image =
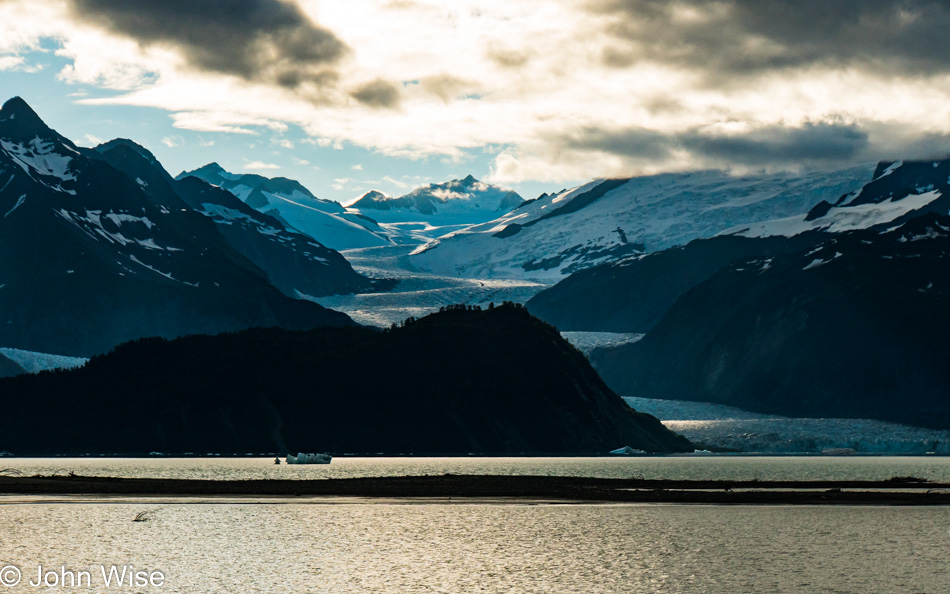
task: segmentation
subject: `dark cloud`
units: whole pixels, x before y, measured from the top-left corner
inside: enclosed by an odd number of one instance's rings
[[[701,129],[669,134],[639,128],[616,130],[588,129],[562,139],[561,143],[573,149],[592,150],[622,156],[627,160],[640,161],[660,161],[673,155],[686,153],[703,165],[714,164],[718,166],[779,166],[822,165],[851,162],[867,157],[870,146],[868,132],[854,124],[824,122],[804,124],[798,127],[770,126],[739,134],[712,133]]]
[[[799,164],[853,161],[869,148],[868,133],[853,124],[817,123],[807,123],[800,127],[788,127],[774,126],[755,130],[743,135],[713,135],[694,133],[682,137],[682,144],[688,151],[719,160],[750,165],[763,165],[781,163],[794,163]]]
[[[179,49],[191,65],[200,69],[238,76],[248,80],[268,82],[295,89],[306,85],[321,87],[335,80],[332,65],[348,52],[348,48],[332,32],[316,25],[294,4],[280,0],[71,0],[72,11],[80,18],[136,40],[143,45],[167,45]]]
[[[593,10],[611,16],[609,30],[615,40],[603,53],[603,63],[621,68],[645,59],[697,68],[712,74],[728,76],[820,64],[837,67],[854,65],[883,69],[890,72],[927,74],[950,71],[950,2],[944,0],[782,0],[591,0]]]
[[[613,129],[609,130],[598,128],[586,128],[560,140],[559,144],[565,145],[572,149],[591,150],[623,156],[628,159],[648,161],[661,160],[669,156],[677,143],[674,136],[651,130],[640,128]]]
[[[399,88],[392,83],[381,79],[376,79],[357,88],[350,92],[350,95],[359,102],[371,107],[378,108],[393,108],[399,105],[401,94]]]

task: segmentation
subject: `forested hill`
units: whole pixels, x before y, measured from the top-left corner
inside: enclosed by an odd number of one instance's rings
[[[553,327],[530,316],[523,308],[509,304],[484,311],[455,307],[384,332],[359,327],[325,328],[302,332],[258,329],[216,336],[192,336],[173,340],[147,339],[121,345],[109,354],[96,357],[81,369],[0,380],[0,393],[5,411],[0,423],[0,449],[19,454],[107,454],[322,451],[368,453],[602,453],[626,445],[651,452],[692,451],[689,442],[664,428],[654,417],[633,411],[603,383],[582,354],[562,339]]]

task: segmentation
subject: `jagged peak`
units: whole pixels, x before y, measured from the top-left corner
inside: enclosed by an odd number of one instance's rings
[[[0,113],[5,117],[1,119],[5,119],[12,115],[22,115],[31,117],[41,121],[39,117],[34,110],[30,107],[28,103],[19,96],[15,96],[5,102],[0,110]]]
[[[220,173],[222,172],[226,173],[227,171],[221,166],[216,162],[212,162],[205,165],[193,171],[199,171],[216,172]]]
[[[386,200],[391,198],[389,196],[377,190],[371,190],[360,196],[359,200],[367,199],[370,200]]]
[[[211,162],[201,167],[188,171],[183,171],[174,178],[180,180],[190,176],[200,177],[205,176],[214,176],[225,177],[231,175],[222,167],[216,162]]]
[[[469,185],[476,183],[478,181],[473,175],[469,174],[463,179],[461,181],[462,184]]]
[[[0,110],[0,122],[11,122],[18,128],[22,129],[35,127],[45,131],[49,129],[37,113],[31,108],[27,102],[17,95],[5,102]]]

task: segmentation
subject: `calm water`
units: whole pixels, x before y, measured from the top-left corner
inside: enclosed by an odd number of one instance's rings
[[[950,508],[604,505],[507,502],[323,499],[22,497],[0,496],[0,581],[13,575],[11,566],[21,570],[22,581],[15,587],[0,587],[0,592],[394,592],[950,592],[946,551],[950,549]],[[296,467],[274,466],[271,459],[2,459],[0,467],[25,474],[71,472],[90,475],[219,478],[387,476],[452,473],[501,473],[664,478],[885,478],[905,474],[950,481],[950,458],[930,457],[690,457],[558,459],[554,458],[338,458],[329,466]],[[162,587],[105,586],[100,567],[116,565],[163,574]],[[40,565],[46,570],[90,572],[84,587],[30,587]],[[147,521],[132,522],[140,512],[147,512]]]
[[[124,592],[585,592],[950,592],[946,553],[950,548],[950,510],[943,508],[826,508],[641,505],[534,505],[462,503],[283,503],[174,503],[146,500],[118,503],[13,503],[0,499],[0,566],[19,566],[24,582],[3,592],[67,591]],[[99,566],[131,564],[136,570],[161,571],[165,579],[163,588],[105,588]],[[91,571],[91,588],[46,589],[26,586],[26,580],[35,580],[38,563],[48,568]],[[151,521],[133,522],[135,514],[150,510]]]
[[[273,458],[150,458],[144,459],[56,458],[50,459],[0,458],[0,471],[15,471],[26,475],[75,473],[90,476],[220,479],[225,480],[274,478],[303,479],[452,474],[516,474],[603,477],[634,477],[640,475],[649,479],[722,479],[727,480],[766,479],[856,479],[881,480],[896,476],[914,475],[936,481],[950,482],[950,457],[928,456],[911,457],[875,456],[830,457],[826,456],[694,456],[660,457],[565,458],[335,458],[331,465],[303,466],[273,465]]]

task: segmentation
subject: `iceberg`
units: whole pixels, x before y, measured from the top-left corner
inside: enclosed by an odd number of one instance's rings
[[[286,464],[330,464],[332,460],[332,456],[327,453],[315,453],[311,454],[305,453],[298,453],[296,456],[288,454],[286,458]]]
[[[643,450],[635,449],[629,446],[625,446],[612,451],[608,452],[613,455],[638,455],[647,453]]]

